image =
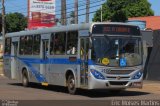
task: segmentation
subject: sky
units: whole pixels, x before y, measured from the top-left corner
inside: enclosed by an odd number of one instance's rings
[[[5,0],[5,3],[6,13],[18,12],[22,13],[27,16],[27,0]],[[151,7],[155,14],[155,16],[160,16],[160,0],[147,0],[151,3]],[[90,9],[90,12],[96,11],[99,7],[100,9],[100,4],[102,4],[104,0],[103,1],[101,0],[91,0],[89,1],[93,4],[89,5],[93,8]],[[79,15],[84,14],[85,12],[85,0],[79,0],[79,5],[80,7],[78,8],[82,10],[80,12],[79,10]],[[67,8],[70,8],[67,11],[69,16],[70,11],[73,11],[74,4],[74,0],[65,0],[67,1],[66,5],[67,3]],[[55,0],[56,2],[56,10],[55,10],[57,15],[56,15],[59,19],[60,17],[60,0]],[[85,22],[85,15],[83,15],[79,17],[79,22]],[[91,14],[90,15],[90,21],[92,20],[94,13],[93,13]]]

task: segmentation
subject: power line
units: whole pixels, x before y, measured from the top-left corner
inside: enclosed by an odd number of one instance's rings
[[[82,16],[92,14],[96,12],[98,10],[87,13],[80,14],[77,16],[75,16],[74,18]],[[73,17],[69,16],[65,18],[60,18],[60,20],[66,19],[65,20],[72,18],[73,18]],[[92,8],[102,5],[100,4],[98,5],[96,5],[89,8]],[[31,22],[34,23],[38,23],[42,21],[37,21],[35,22]],[[84,8],[80,10],[85,10],[87,8]],[[48,20],[51,21],[55,21],[55,19],[53,20]],[[62,14],[58,14],[56,16],[60,15]],[[27,17],[30,18],[32,17]]]
[[[69,3],[67,4],[65,5],[67,6],[74,5],[74,3]],[[85,3],[84,0],[80,1],[78,1],[79,4],[82,3],[84,4]],[[57,7],[60,7],[62,5],[57,5]],[[26,5],[21,5],[24,6]],[[14,4],[14,6],[15,6],[15,5]],[[26,9],[27,9],[27,8],[26,7]]]
[[[98,10],[94,11],[86,13],[86,12],[81,14],[77,14],[79,15],[73,17],[71,16],[66,16],[66,18],[58,18],[62,20],[65,19],[66,20],[70,18],[74,18],[86,15],[92,14],[96,12]],[[92,2],[90,2],[90,5],[91,3],[92,5],[93,3],[93,6],[89,6],[89,9],[97,7],[103,4],[98,4],[96,3],[98,3],[106,0],[96,0]],[[83,2],[84,4],[79,5],[78,7],[83,7],[87,4]],[[81,11],[86,9],[88,7],[84,8],[78,9],[78,11]],[[73,12],[73,10],[71,11],[66,12],[66,14],[68,14],[72,12]],[[71,9],[73,9],[73,6],[72,8],[70,7],[71,8],[66,8],[66,10]],[[57,12],[61,12],[62,8],[61,10],[54,11]],[[60,16],[62,14],[56,14],[56,16]],[[35,21],[37,22],[32,22],[34,23],[38,23],[41,21]],[[55,21],[55,18],[54,20],[52,19],[49,21]],[[26,12],[22,12],[24,13],[28,13],[28,11]],[[96,4],[98,5],[94,5],[94,4]],[[44,9],[42,10],[47,10],[45,9]],[[50,13],[52,13],[51,11]],[[28,18],[30,18],[29,16]],[[31,11],[30,10],[30,12],[31,12]]]
[[[67,4],[65,5],[67,6],[74,5],[74,3],[69,3]],[[19,6],[19,5],[12,4],[13,7],[11,8]],[[83,2],[84,5],[84,0],[78,2],[79,4]],[[24,4],[22,5],[20,6],[22,7],[27,6]],[[61,7],[61,5],[56,5],[56,7]],[[13,10],[16,11],[20,9],[13,9],[12,12]],[[27,7],[23,8],[19,8],[22,9],[27,9]],[[7,12],[9,12],[8,10]]]
[[[89,9],[97,7],[102,5],[103,4],[100,4],[92,6],[88,7],[91,8]],[[80,11],[87,9],[85,8],[87,7],[80,9],[77,10]],[[66,14],[73,12],[74,11],[68,11],[70,12],[66,12]],[[60,16],[62,14],[56,14],[56,16]],[[47,12],[50,13],[52,12]],[[31,10],[30,12],[32,12]]]
[[[94,2],[90,2],[90,6],[92,4],[99,3],[101,1],[106,1],[104,0],[95,0]],[[83,7],[87,4],[86,3],[84,4],[78,5],[78,7]],[[73,7],[72,7],[68,8],[65,9],[68,10],[73,9]],[[58,10],[55,12],[61,11],[61,10],[62,9]]]
[[[95,0],[94,2],[90,2],[90,6],[92,4],[98,3],[106,0]],[[78,5],[79,9],[81,7],[83,7],[87,4],[86,3],[84,4]],[[69,10],[75,8],[73,7],[69,7],[71,8],[66,8],[66,10]],[[61,12],[61,9],[57,10],[54,12]],[[42,10],[38,10],[38,11],[42,11],[47,9],[40,9]],[[28,11],[24,12],[22,13],[28,13]],[[8,12],[10,11],[5,11]],[[19,8],[19,10],[20,10],[20,9]],[[70,10],[70,12],[71,12],[71,11]],[[68,13],[68,12],[67,11],[67,13]]]
[[[89,3],[91,4],[94,4],[100,1],[105,1],[103,0],[98,0],[93,2]],[[69,7],[71,8],[66,8],[66,10],[69,10],[75,8],[73,7]],[[82,7],[86,4],[82,4],[77,7]],[[54,12],[61,12],[61,9],[57,10]],[[37,10],[40,11],[45,10],[47,9],[39,9],[41,10]],[[22,12],[25,13],[29,13],[27,12]],[[9,12],[8,10],[7,12]],[[18,8],[18,10],[19,10],[19,9]]]
[[[99,5],[90,6],[89,9],[103,5],[101,4],[97,4]],[[86,6],[85,8],[79,9],[77,10],[80,11],[88,9],[87,8]],[[66,13],[71,13],[72,11],[68,12]],[[88,13],[89,13],[89,12],[88,11]],[[57,14],[56,13],[56,15],[57,15]]]
[[[64,11],[61,11],[61,23],[62,25],[66,25],[67,24],[66,17],[66,0],[61,0],[61,9]]]
[[[74,16],[75,18],[74,21],[75,24],[78,24],[78,17],[76,17],[75,16],[79,15],[78,14],[78,0],[74,0],[75,2],[75,7],[73,8],[75,8],[74,12]]]
[[[87,0],[86,3],[86,23],[89,23],[89,15],[88,12],[89,14],[90,4],[90,0]]]
[[[80,14],[74,17],[77,17],[82,16],[87,14],[85,13],[81,14]],[[91,12],[87,13],[90,14],[97,12],[98,11],[93,11]],[[68,16],[70,17],[67,17],[64,19],[68,19],[73,17]],[[31,22],[34,23],[38,23],[42,21],[37,21],[35,22]],[[54,20],[48,20],[51,21],[56,21]]]

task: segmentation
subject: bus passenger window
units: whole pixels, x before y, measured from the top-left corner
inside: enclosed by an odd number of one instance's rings
[[[25,54],[28,55],[32,55],[32,50],[33,46],[32,48],[33,44],[33,36],[29,35],[31,36],[27,36],[26,47],[25,51],[26,50]]]
[[[61,45],[60,44],[56,50],[55,54],[64,54],[64,47]]]
[[[32,55],[32,49],[33,41],[33,37],[30,35],[26,36],[24,36],[20,37],[20,47],[19,54],[24,55]]]
[[[25,36],[21,36],[23,37],[20,37],[20,46],[19,53],[20,55],[24,55],[25,43]]]
[[[33,43],[34,41],[33,46],[33,54],[35,55],[39,55],[40,53],[40,42],[41,38],[40,35],[34,35],[34,38]]]
[[[64,55],[65,53],[66,37],[66,33],[56,33],[54,39],[54,53],[57,55]]]
[[[77,50],[78,38],[78,32],[76,31],[72,32],[68,32],[67,37],[67,55],[73,55],[77,54]]]
[[[50,43],[50,53],[52,56],[54,52],[53,47],[54,49],[54,33],[52,33]]]
[[[11,38],[6,38],[5,41],[5,53],[4,51],[5,55],[7,55],[11,54]]]

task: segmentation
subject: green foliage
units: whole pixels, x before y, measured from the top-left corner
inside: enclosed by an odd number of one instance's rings
[[[102,9],[103,7],[102,14],[103,12],[102,18],[103,16],[103,21],[107,21],[120,22],[124,22],[130,17],[148,16],[153,16],[154,14],[153,10],[151,8],[151,4],[146,0],[108,0],[103,4]],[[102,20],[100,19],[101,15],[101,9],[98,9],[96,13],[94,15],[93,21],[95,21],[96,22]]]
[[[6,14],[6,30],[7,34],[9,32],[15,32],[23,30],[27,27],[27,19],[23,14],[19,13],[15,12],[17,13],[12,13]]]

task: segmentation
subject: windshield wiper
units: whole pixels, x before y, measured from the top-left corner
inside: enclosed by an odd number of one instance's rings
[[[105,52],[104,50],[104,56],[108,51],[112,50],[112,45],[111,47],[112,42],[111,44],[112,40],[107,36],[109,35],[104,35],[106,42],[109,42],[108,48],[109,47]]]
[[[107,38],[105,39],[109,41],[110,44],[111,40],[108,36],[109,35],[104,35],[105,38]]]

